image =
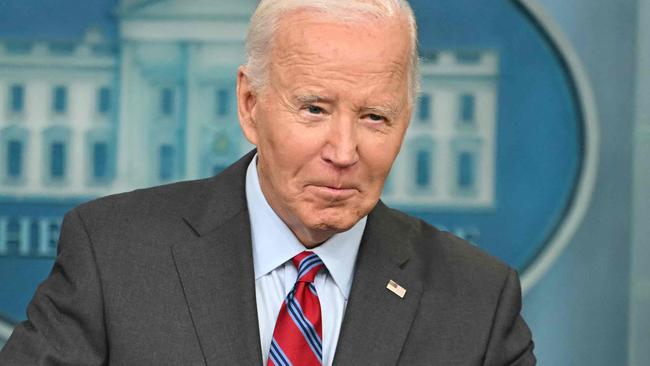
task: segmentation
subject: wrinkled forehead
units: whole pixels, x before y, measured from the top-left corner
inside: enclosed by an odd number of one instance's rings
[[[318,10],[301,9],[286,13],[281,18],[272,43],[271,52],[272,66],[281,66],[285,64],[299,65],[304,62],[326,66],[344,66],[350,69],[359,68],[371,72],[375,68],[395,73],[406,78],[408,74],[410,51],[408,24],[402,17],[397,16],[380,19],[369,18],[356,21],[342,21]]]
[[[399,33],[402,37],[399,41],[408,48],[410,44],[410,34],[408,17],[404,14],[400,13],[389,16],[363,12],[359,11],[354,11],[347,13],[343,16],[339,14],[330,13],[324,10],[313,8],[305,7],[286,11],[279,17],[275,27],[274,37],[271,42],[273,43],[284,34],[291,30],[298,30],[303,29],[306,25],[315,24],[328,25],[333,29],[337,28],[344,29],[350,32],[362,32],[369,33],[373,31],[378,34],[383,30],[388,30],[392,33]],[[384,41],[381,38],[376,41]]]

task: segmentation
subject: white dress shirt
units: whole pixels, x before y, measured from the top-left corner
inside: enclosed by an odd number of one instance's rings
[[[246,177],[246,195],[251,224],[255,280],[256,297],[263,365],[267,364],[269,350],[277,317],[284,299],[293,287],[297,277],[297,272],[290,259],[306,249],[270,206],[261,190],[256,166],[257,155],[248,166]],[[323,339],[323,365],[332,365],[340,329],[352,282],[356,258],[367,217],[364,217],[348,231],[336,234],[313,250],[321,259],[328,271],[319,271],[314,282],[321,306]]]

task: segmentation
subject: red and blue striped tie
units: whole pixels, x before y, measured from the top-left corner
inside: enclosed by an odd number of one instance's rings
[[[294,286],[285,299],[278,316],[274,330],[268,361],[268,366],[322,366],[322,325],[320,304],[316,290],[313,284],[314,279],[319,270],[324,266],[320,258],[313,252],[305,251],[293,257],[292,261],[298,272],[298,278]]]

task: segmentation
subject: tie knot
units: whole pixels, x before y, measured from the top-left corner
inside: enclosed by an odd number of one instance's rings
[[[305,282],[312,283],[315,277],[318,272],[324,265],[322,261],[315,253],[308,251],[304,251],[292,258],[292,262],[298,271],[298,277],[297,282]]]

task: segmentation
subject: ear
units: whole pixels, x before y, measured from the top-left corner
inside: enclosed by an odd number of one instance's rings
[[[245,66],[241,66],[238,68],[237,79],[237,98],[238,114],[240,126],[247,140],[256,146],[258,141],[257,131],[257,127],[255,119],[255,112],[258,100],[255,92],[252,88],[250,80],[246,72]]]

